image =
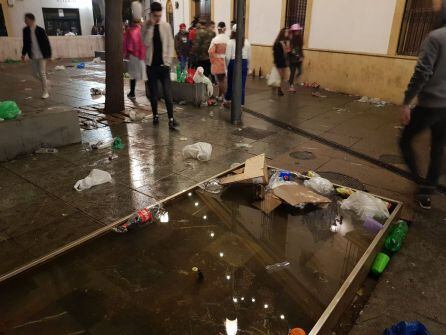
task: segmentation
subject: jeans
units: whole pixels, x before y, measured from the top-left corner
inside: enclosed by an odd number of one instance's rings
[[[412,116],[409,124],[404,129],[400,141],[400,147],[405,161],[416,181],[421,187],[421,192],[429,194],[433,192],[438,183],[441,172],[441,168],[445,141],[446,137],[446,108],[429,108],[417,106],[412,112]],[[420,176],[412,144],[414,137],[427,128],[431,128],[431,140],[430,163],[426,180],[423,180]]]
[[[182,72],[186,69],[188,61],[188,57],[186,56],[179,56],[178,58],[180,66],[181,72]]]
[[[228,85],[226,93],[225,100],[230,101],[232,100],[233,84],[235,62],[235,61],[236,60],[231,60],[228,66]],[[245,103],[245,91],[246,81],[248,73],[248,60],[243,58],[242,63],[242,105],[246,104]]]
[[[301,76],[302,72],[302,62],[298,62],[300,63],[290,63],[290,75],[289,82],[290,86],[293,85],[294,85],[294,81],[296,74],[296,70],[298,79]]]
[[[171,83],[170,74],[170,68],[167,66],[147,66],[148,85],[150,93],[150,101],[152,109],[153,116],[158,116],[158,81],[160,81],[162,86],[165,103],[169,119],[173,119],[173,103]]]
[[[49,92],[48,91],[47,77],[46,70],[46,60],[44,59],[31,59],[31,63],[34,77],[38,79],[41,82],[42,86],[42,91],[44,94]]]

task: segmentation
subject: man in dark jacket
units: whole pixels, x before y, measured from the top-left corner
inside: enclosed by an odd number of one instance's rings
[[[50,43],[47,35],[44,29],[36,25],[35,20],[35,16],[28,12],[25,16],[25,22],[26,26],[23,30],[23,39],[22,60],[24,63],[26,55],[30,58],[33,70],[33,73],[37,79],[41,81],[42,85],[42,99],[46,99],[49,97],[46,72],[46,60],[51,58],[52,53]]]
[[[202,21],[200,23],[200,27],[197,32],[195,39],[192,46],[192,52],[197,60],[197,67],[203,67],[204,71],[204,75],[209,78],[211,78],[211,66],[209,54],[209,50],[211,43],[212,39],[217,35],[208,27],[211,25],[206,25],[206,22]]]
[[[442,27],[431,32],[423,43],[415,70],[412,78],[405,93],[404,102],[401,112],[401,121],[405,126],[400,141],[400,145],[404,159],[419,186],[419,190],[415,198],[423,209],[431,209],[431,195],[437,187],[441,171],[441,166],[446,135],[446,10],[444,5],[441,11],[442,19]],[[426,180],[420,177],[412,145],[414,137],[429,127],[432,133],[431,141],[430,164]],[[417,95],[418,102],[415,108],[411,111],[410,104]]]
[[[175,48],[178,59],[180,63],[181,71],[182,72],[184,71],[188,62],[190,50],[191,45],[189,39],[189,33],[187,30],[186,26],[184,23],[180,24],[180,30],[176,36],[175,37]]]

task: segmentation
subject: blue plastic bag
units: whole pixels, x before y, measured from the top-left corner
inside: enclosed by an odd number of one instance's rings
[[[82,63],[77,64],[76,68],[77,66],[77,69],[84,69],[85,67],[85,63],[82,62]]]
[[[385,329],[383,335],[431,335],[423,324],[417,321],[408,322],[406,321],[402,321],[398,323],[389,328]]]

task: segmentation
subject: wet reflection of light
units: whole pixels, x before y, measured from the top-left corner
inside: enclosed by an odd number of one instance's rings
[[[220,252],[219,255],[221,258],[224,257],[224,253],[222,252]]]
[[[160,222],[163,223],[168,223],[169,221],[169,214],[170,213],[166,212],[160,216]]]
[[[335,233],[339,231],[339,227],[335,222],[330,228],[331,232]]]
[[[243,297],[241,297],[241,301],[244,301],[245,298]]]
[[[225,324],[226,334],[229,335],[236,335],[236,334],[238,330],[238,324],[237,319],[233,320],[226,319]]]
[[[203,218],[205,221],[207,219],[207,215],[204,215]]]
[[[269,308],[269,305],[268,304],[264,304],[264,308],[267,309]]]
[[[195,202],[195,207],[198,207],[199,205],[199,203],[197,202]]]
[[[226,279],[229,280],[231,279],[231,276],[230,275],[226,275]]]
[[[189,191],[188,196],[191,197],[192,195],[191,191],[190,193]]]
[[[280,316],[280,319],[284,320],[285,318],[285,317],[282,313]]]
[[[238,303],[238,299],[235,297],[233,297],[233,301],[234,303]]]
[[[212,239],[215,235],[215,233],[213,232],[212,233],[211,231],[210,236]]]
[[[251,300],[253,303],[257,300],[253,297]]]

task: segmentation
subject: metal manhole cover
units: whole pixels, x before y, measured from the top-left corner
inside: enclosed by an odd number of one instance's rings
[[[398,155],[390,154],[384,154],[379,157],[379,158],[381,161],[389,164],[404,164],[404,161],[402,157]]]
[[[329,180],[333,183],[362,191],[365,191],[365,187],[363,183],[359,180],[357,179],[340,173],[327,171],[329,172],[317,172],[320,176]]]
[[[246,127],[241,130],[237,130],[232,133],[232,134],[240,136],[254,140],[260,140],[269,136],[275,134],[275,132],[267,130],[251,127]]]
[[[316,157],[312,152],[308,151],[295,151],[297,152],[292,152],[288,155],[291,157],[295,159],[306,160],[312,160],[316,158]]]

